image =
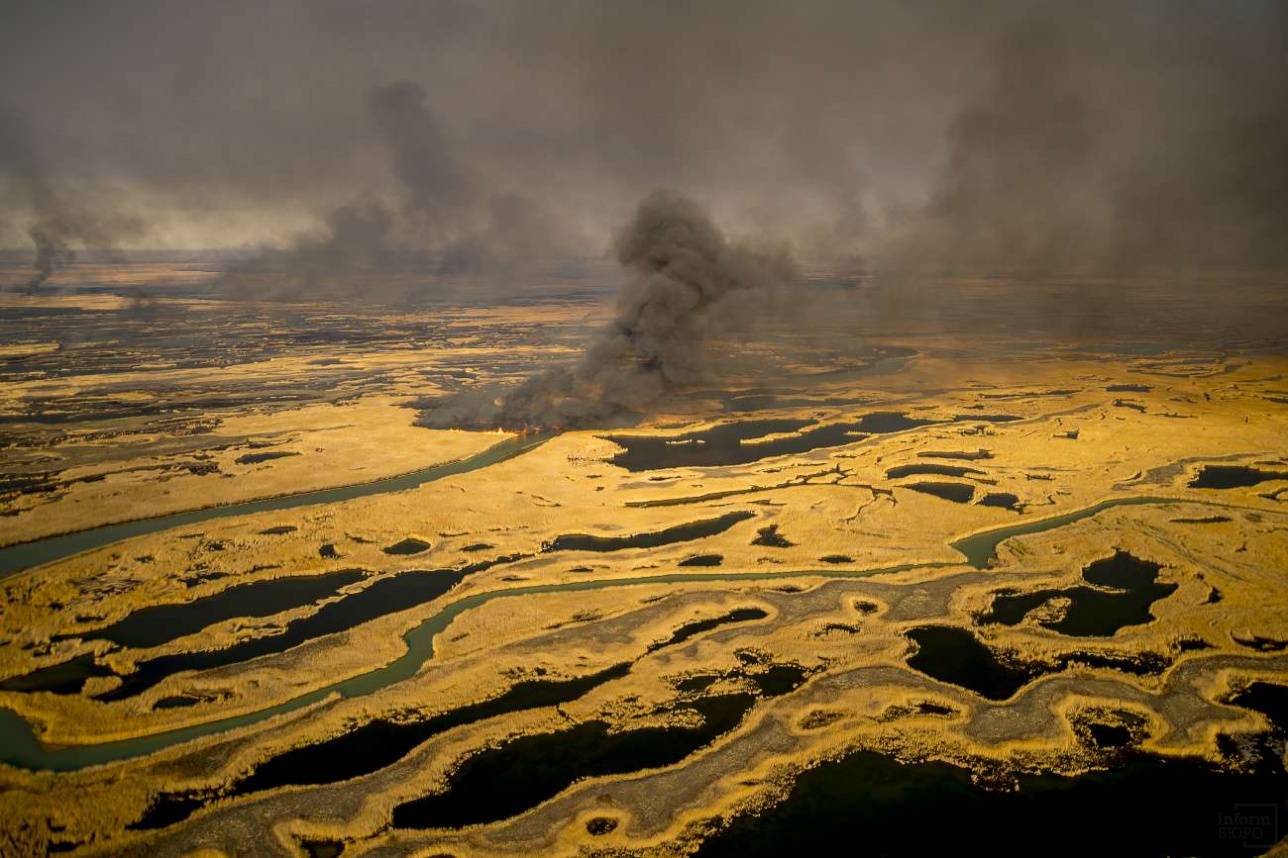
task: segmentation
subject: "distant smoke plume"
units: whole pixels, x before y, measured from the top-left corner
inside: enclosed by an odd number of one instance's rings
[[[616,242],[617,257],[626,272],[626,282],[619,296],[616,319],[593,340],[575,364],[545,371],[507,392],[483,391],[434,404],[421,421],[427,426],[498,426],[506,428],[563,428],[602,424],[640,417],[670,393],[708,380],[707,338],[723,318],[745,316],[749,307],[765,306],[778,287],[793,277],[793,265],[786,255],[762,252],[728,242],[704,211],[692,201],[673,192],[659,191],[644,199]]]
[[[21,125],[9,111],[0,111],[0,176],[7,172],[11,177],[18,201],[25,205],[30,217],[27,233],[34,247],[33,273],[20,290],[31,295],[39,291],[60,271],[76,260],[75,244],[87,250],[112,251],[119,241],[142,233],[144,225],[141,219],[96,205],[52,185]]]
[[[304,235],[288,248],[268,250],[234,267],[225,281],[256,283],[267,297],[343,297],[358,294],[370,297],[395,294],[407,298],[408,286],[389,279],[391,275],[493,273],[563,251],[552,226],[536,204],[516,194],[492,191],[483,176],[459,159],[426,103],[426,92],[419,84],[404,81],[373,88],[368,97],[369,112],[390,160],[390,170],[397,183],[397,199],[392,203],[377,199],[362,200],[336,208],[325,219],[325,230],[319,235]]]

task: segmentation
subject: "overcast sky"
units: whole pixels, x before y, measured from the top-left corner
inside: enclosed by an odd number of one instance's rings
[[[600,253],[640,197],[659,186],[678,189],[706,205],[733,234],[789,243],[803,256],[862,254],[895,260],[940,255],[987,266],[1005,255],[1034,260],[1163,258],[1178,254],[1282,260],[1288,198],[1288,54],[1285,3],[1244,0],[1084,4],[980,2],[369,2],[4,2],[0,35],[0,247],[31,248],[33,225],[61,225],[69,243],[162,248],[290,244],[304,231],[326,241],[341,212],[361,204],[391,213],[393,240],[406,246],[486,245],[522,233],[521,252]]]

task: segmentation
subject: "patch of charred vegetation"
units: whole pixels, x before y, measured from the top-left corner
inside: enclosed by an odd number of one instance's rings
[[[717,820],[696,854],[702,858],[752,858],[790,854],[825,854],[839,842],[861,842],[875,854],[901,854],[913,843],[918,854],[956,854],[964,850],[1004,856],[1030,856],[1037,842],[1047,854],[1075,856],[1106,851],[1104,828],[1069,823],[1103,816],[1107,808],[1130,808],[1114,826],[1110,852],[1127,855],[1247,855],[1243,840],[1222,828],[1221,814],[1235,814],[1239,796],[1282,797],[1288,788],[1288,775],[1275,755],[1264,755],[1264,764],[1250,772],[1232,771],[1198,758],[1162,758],[1123,748],[1113,769],[1076,775],[1020,774],[997,790],[966,768],[943,762],[906,762],[879,751],[859,750],[821,764],[797,776],[771,806],[728,822]],[[1121,739],[1124,735],[1115,731],[1104,738]]]
[[[1288,480],[1288,471],[1265,470],[1258,467],[1246,466],[1204,465],[1188,484],[1191,488],[1214,489],[1229,489],[1249,487],[1265,482],[1283,480]]]
[[[465,758],[448,777],[447,789],[395,806],[391,820],[395,828],[453,828],[511,818],[558,794],[577,780],[672,766],[736,728],[759,699],[781,696],[795,689],[806,680],[809,671],[797,664],[765,664],[758,655],[745,661],[739,675],[752,683],[753,691],[694,697],[667,708],[670,713],[699,722],[693,725],[616,729],[607,721],[589,720],[560,731],[519,737]]]
[[[750,544],[763,547],[782,548],[792,547],[796,544],[779,533],[778,524],[771,524],[758,529],[757,534]]]
[[[179,708],[185,708],[201,704],[217,703],[232,698],[232,691],[226,691],[217,693],[185,694],[170,696],[159,699],[153,706],[153,710],[161,710]]]
[[[193,460],[134,466],[74,477],[61,478],[61,471],[50,471],[27,474],[0,475],[0,502],[9,502],[22,495],[37,494],[48,494],[58,491],[64,491],[74,485],[103,482],[109,477],[138,473],[153,472],[164,474],[184,472],[197,476],[202,476],[221,472],[218,463],[210,460],[207,454],[193,454]]]
[[[327,635],[345,631],[389,614],[400,612],[440,597],[449,591],[468,575],[525,557],[516,553],[459,568],[428,571],[408,571],[377,580],[365,588],[323,605],[314,613],[291,621],[279,633],[242,641],[220,649],[165,655],[137,663],[133,672],[122,676],[121,684],[95,697],[106,702],[123,699],[141,693],[174,674],[194,670],[206,670],[244,662],[267,655],[279,654],[301,644]]]
[[[1118,550],[1110,557],[1094,561],[1084,568],[1082,577],[1090,586],[1045,589],[1026,593],[1002,592],[994,598],[991,608],[977,619],[979,623],[1013,626],[1021,622],[1032,612],[1054,599],[1068,599],[1068,606],[1059,618],[1039,620],[1040,625],[1060,634],[1074,636],[1111,636],[1124,627],[1148,623],[1154,619],[1151,610],[1153,604],[1175,592],[1178,584],[1157,581],[1160,564],[1137,558],[1125,551]]]
[[[896,704],[889,706],[878,716],[877,720],[881,722],[891,722],[917,716],[948,717],[957,714],[957,710],[953,707],[930,701],[919,701],[911,704]]]
[[[268,452],[250,453],[239,456],[234,460],[236,464],[242,465],[259,464],[269,461],[302,455],[298,452],[290,451],[266,451]]]
[[[427,717],[412,717],[405,720],[381,719],[354,726],[333,737],[291,749],[260,763],[248,774],[216,791],[158,794],[144,816],[132,828],[160,828],[185,819],[216,796],[243,796],[287,786],[332,784],[368,775],[394,764],[430,738],[457,727],[516,712],[571,703],[600,686],[628,675],[636,661],[625,661],[584,676],[568,678],[533,678],[521,680],[495,697]],[[645,650],[646,656],[683,643],[695,636],[723,626],[765,619],[768,615],[762,608],[742,607],[711,618],[692,621],[676,628],[665,640],[653,642]],[[762,671],[766,687],[779,688],[784,680],[783,675]]]
[[[638,548],[654,548],[669,544],[705,538],[722,533],[740,522],[753,518],[755,514],[749,511],[738,511],[724,514],[716,518],[682,524],[656,531],[616,537],[576,534],[561,535],[542,545],[542,552],[571,551],[583,551],[604,552]]]
[[[674,436],[636,435],[610,435],[603,438],[624,448],[609,462],[633,472],[680,467],[713,467],[745,464],[767,458],[854,443],[869,435],[902,431],[935,422],[908,417],[903,412],[872,412],[854,421],[819,425],[809,419],[773,419],[735,422]],[[768,440],[756,441],[772,435],[783,436]]]
[[[284,535],[298,531],[298,527],[293,525],[276,525],[259,531],[259,535]]]
[[[982,413],[973,413],[969,414],[958,414],[953,417],[953,422],[979,422],[1002,423],[1018,421],[1024,419],[1022,416],[997,413],[988,414]]]
[[[854,635],[861,632],[861,627],[857,624],[836,621],[826,623],[820,626],[811,633],[811,637],[822,638],[838,634],[843,635]]]

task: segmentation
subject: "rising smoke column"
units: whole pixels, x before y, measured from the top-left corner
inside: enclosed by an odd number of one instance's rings
[[[79,244],[87,249],[113,251],[118,241],[141,234],[145,226],[140,218],[89,203],[82,194],[75,193],[53,181],[25,132],[25,127],[14,111],[4,108],[0,110],[0,180],[10,177],[17,201],[28,210],[31,221],[26,230],[34,246],[33,274],[19,291],[33,295],[61,270],[76,260],[73,244]]]
[[[441,403],[421,419],[425,425],[444,427],[465,425],[557,429],[605,423],[644,414],[669,393],[708,380],[708,336],[726,313],[744,316],[767,303],[777,288],[793,276],[793,266],[784,253],[768,254],[728,242],[704,211],[690,199],[670,191],[658,191],[645,198],[616,242],[617,257],[626,272],[626,281],[618,300],[616,319],[595,338],[574,365],[545,371],[497,398],[486,392]]]

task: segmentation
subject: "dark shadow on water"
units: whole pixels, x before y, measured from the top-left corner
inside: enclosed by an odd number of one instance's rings
[[[977,504],[981,506],[994,507],[1016,511],[1019,504],[1019,498],[1015,494],[1002,492],[990,492],[983,497]]]

